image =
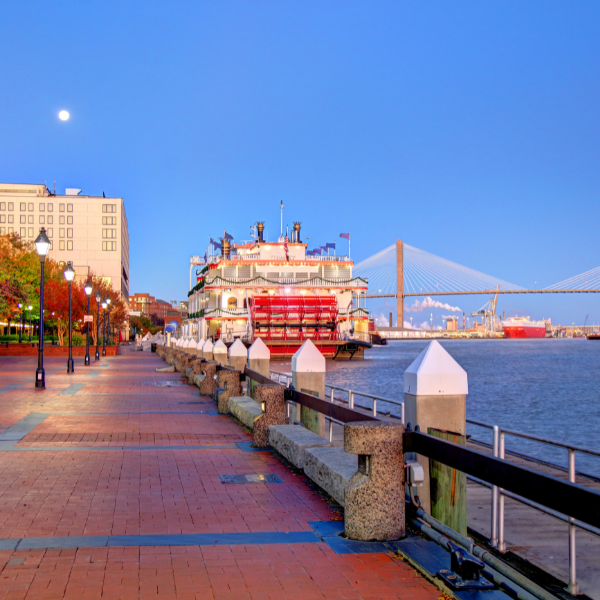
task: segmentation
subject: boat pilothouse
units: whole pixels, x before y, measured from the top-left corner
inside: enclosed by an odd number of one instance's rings
[[[185,329],[187,334],[205,338],[222,338],[226,343],[238,338],[249,344],[259,336],[270,349],[272,358],[288,358],[309,338],[327,358],[363,357],[365,348],[371,347],[368,330],[368,313],[366,309],[367,280],[352,277],[353,263],[348,256],[335,254],[335,244],[327,244],[327,252],[334,250],[332,255],[308,249],[308,245],[301,241],[301,223],[295,222],[290,236],[282,234],[276,243],[264,240],[264,222],[257,222],[252,241],[237,243],[227,233],[217,242],[210,238],[209,250],[204,257],[192,257],[191,264],[196,266],[196,284],[190,292],[188,305],[189,319]]]

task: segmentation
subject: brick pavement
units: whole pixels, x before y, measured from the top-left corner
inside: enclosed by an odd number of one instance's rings
[[[64,359],[46,359],[47,390],[33,390],[34,358],[0,358],[0,599],[108,598],[121,599],[308,599],[339,598],[429,600],[441,596],[438,590],[391,553],[338,554],[313,533],[314,543],[293,542],[296,532],[314,532],[309,522],[334,519],[338,516],[320,494],[269,452],[246,452],[235,443],[251,441],[251,436],[230,417],[206,414],[216,406],[191,386],[159,387],[147,383],[180,381],[178,374],[154,372],[163,363],[156,355],[128,354],[95,362],[87,368],[76,358],[76,373],[68,376]],[[171,535],[169,545],[118,546],[112,538],[99,537],[105,547],[93,547],[84,537],[78,548],[52,548],[53,543],[75,536],[131,536]],[[283,483],[222,484],[220,475],[275,474]],[[186,545],[185,534],[236,535],[245,543]],[[35,422],[14,435],[1,429],[25,423],[35,414]],[[271,543],[269,533],[288,534],[292,543]],[[28,544],[45,546],[38,549],[24,549]]]

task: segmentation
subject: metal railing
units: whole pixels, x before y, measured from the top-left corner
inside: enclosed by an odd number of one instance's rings
[[[361,278],[325,278],[318,275],[314,275],[306,278],[286,277],[268,277],[261,275],[256,275],[252,277],[225,277],[218,275],[210,279],[205,277],[205,287],[238,287],[242,286],[249,287],[266,287],[279,286],[302,287],[319,287],[332,288],[341,287],[362,288],[366,289],[367,285],[367,281]]]
[[[405,407],[404,402],[400,402],[369,393],[356,391],[336,386],[329,384],[325,384],[326,391],[329,390],[329,400],[333,403],[336,399],[340,402],[347,404],[349,408],[354,409],[355,405],[354,401],[355,397],[362,397],[371,399],[373,403],[372,407],[359,405],[357,407],[364,410],[371,410],[374,417],[378,416],[377,407],[377,401],[388,403],[400,407],[401,415],[401,422],[405,425]],[[276,375],[278,384],[282,382],[283,377],[283,383],[287,386],[291,385],[293,376],[289,373],[283,373],[270,369],[271,375]],[[347,396],[346,400],[340,397],[335,398],[334,391],[344,392]],[[330,442],[332,433],[332,424],[330,421]],[[334,422],[341,424],[342,423],[333,419]],[[328,416],[325,420],[330,420]]]
[[[491,489],[492,493],[491,505],[491,531],[490,544],[495,547],[501,552],[506,552],[505,529],[505,496],[541,511],[569,524],[568,532],[569,552],[569,580],[567,591],[574,595],[578,594],[578,588],[576,576],[576,543],[575,528],[578,527],[590,533],[600,536],[600,530],[512,493],[472,477],[475,482]],[[531,434],[523,433],[478,421],[467,419],[467,423],[482,428],[492,430],[492,447],[493,456],[504,460],[506,452],[505,447],[505,437],[508,435],[566,449],[568,454],[568,480],[572,483],[576,483],[575,453],[580,452],[593,456],[600,457],[600,452],[583,447],[552,440]],[[525,457],[537,461],[538,459],[525,455]]]
[[[215,264],[224,260],[231,261],[288,261],[285,255],[276,256],[274,255],[266,257],[255,254],[238,254],[232,252],[227,260],[219,254],[212,255],[207,257],[207,264]],[[313,261],[329,262],[350,261],[351,259],[345,255],[306,255],[305,258],[290,258],[289,262],[300,262]],[[199,256],[190,256],[190,264],[198,263],[204,264],[204,258]]]

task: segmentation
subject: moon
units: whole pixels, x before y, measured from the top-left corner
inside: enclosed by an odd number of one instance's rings
[[[70,117],[70,116],[69,112],[65,110],[61,110],[58,115],[60,120],[65,121],[67,121]]]

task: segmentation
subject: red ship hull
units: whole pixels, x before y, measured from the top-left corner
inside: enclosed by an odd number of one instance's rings
[[[544,338],[546,334],[546,328],[538,326],[505,326],[503,329],[506,338]]]

